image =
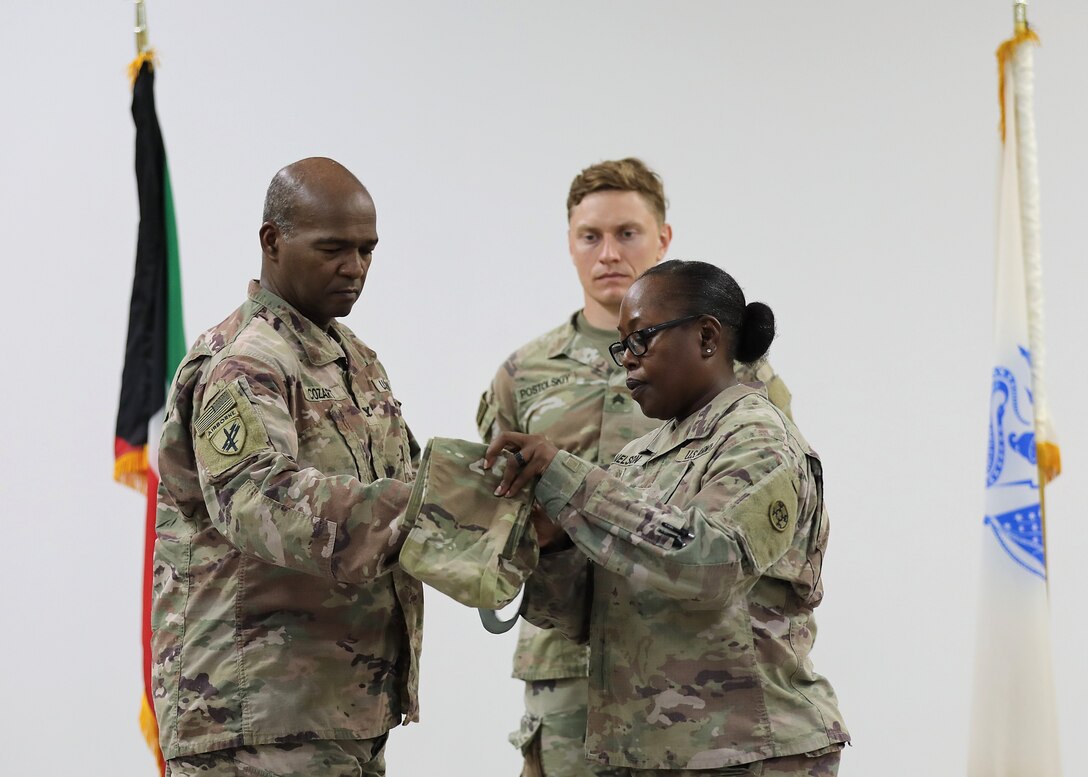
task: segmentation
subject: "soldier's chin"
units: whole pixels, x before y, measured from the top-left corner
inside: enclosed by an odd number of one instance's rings
[[[663,420],[670,420],[671,416],[653,401],[652,397],[646,389],[646,387],[642,387],[643,389],[636,397],[633,393],[633,398],[640,408],[643,414],[648,418]]]
[[[608,309],[614,309],[618,314],[619,306],[626,294],[627,286],[621,287],[615,284],[610,284],[598,289],[598,293],[594,295],[595,301]]]
[[[341,318],[347,316],[353,308],[357,298],[353,298],[340,301],[331,306],[331,313],[333,318]]]

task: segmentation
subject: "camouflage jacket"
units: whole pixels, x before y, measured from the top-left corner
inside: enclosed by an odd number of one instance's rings
[[[161,481],[158,498],[152,621],[153,691],[164,757],[299,739],[359,739],[379,736],[397,723],[418,718],[416,692],[422,623],[422,586],[395,566],[404,533],[399,526],[418,452],[376,354],[336,321],[326,334],[282,300],[251,281],[248,300],[225,321],[201,335],[180,366],[169,396],[158,458]]]
[[[684,421],[669,423],[625,447],[605,473],[591,462],[561,451],[540,480],[536,497],[572,538],[577,548],[545,554],[528,583],[528,617],[540,626],[559,628],[572,639],[588,640],[591,658],[587,752],[589,759],[608,765],[642,769],[710,769],[817,750],[848,740],[831,685],[814,671],[808,657],[817,632],[812,614],[822,597],[821,570],[828,534],[820,462],[792,423],[756,385],[737,384]]]
[[[480,433],[485,442],[502,430],[546,435],[558,448],[605,467],[627,443],[658,426],[661,422],[646,418],[626,387],[626,371],[607,358],[575,327],[576,312],[564,324],[524,345],[504,362],[481,400],[477,420]],[[588,650],[554,630],[544,630],[522,620],[513,662],[513,677],[528,681],[588,676]],[[761,380],[767,384],[773,400],[789,414],[790,393],[767,361],[751,365],[735,364],[738,379],[745,381]]]

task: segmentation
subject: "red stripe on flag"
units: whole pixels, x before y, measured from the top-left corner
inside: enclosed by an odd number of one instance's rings
[[[141,637],[143,658],[144,692],[149,711],[154,712],[151,672],[153,657],[151,645],[151,613],[154,576],[153,563],[156,534],[156,512],[158,479],[154,470],[148,467],[147,480],[147,503],[145,521],[145,531]],[[148,744],[153,750],[158,762],[160,775],[165,774],[165,764],[157,742],[158,732],[152,713],[150,721],[153,732],[144,732],[149,739]]]

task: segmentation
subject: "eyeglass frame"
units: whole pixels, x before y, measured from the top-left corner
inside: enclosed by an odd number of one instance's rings
[[[649,350],[649,338],[662,331],[700,318],[705,314],[694,314],[680,318],[671,320],[635,331],[631,333],[621,340],[610,345],[608,350],[614,362],[620,367],[624,366],[620,356],[628,350],[636,357],[644,356]],[[630,342],[637,334],[645,344],[641,353],[637,352]]]

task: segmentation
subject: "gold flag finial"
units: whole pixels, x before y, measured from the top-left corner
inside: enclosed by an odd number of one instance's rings
[[[136,20],[135,32],[137,53],[136,57],[128,66],[130,85],[135,85],[136,80],[145,62],[152,68],[156,65],[155,51],[149,45],[145,5],[143,0],[134,0],[135,4]]]
[[[144,0],[135,0],[135,8],[136,20],[135,31],[137,55],[143,54],[149,49],[148,33]]]
[[[1014,30],[1017,35],[1022,34],[1028,31],[1029,27],[1027,17],[1027,4],[1026,0],[1017,0],[1014,4]]]

